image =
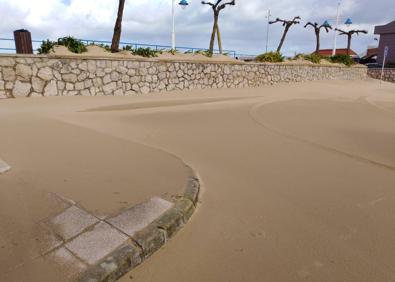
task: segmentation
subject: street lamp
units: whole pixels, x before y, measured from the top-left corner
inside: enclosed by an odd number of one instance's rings
[[[337,30],[339,23],[340,11],[340,7],[341,3],[340,1],[338,2],[337,11],[336,24],[335,28],[334,37],[334,44],[332,54],[332,56],[335,56],[336,55],[337,43],[337,32],[336,28]]]
[[[337,45],[337,30],[339,26],[340,16],[340,9],[341,3],[340,1],[338,2],[337,11],[336,24],[334,32],[334,40],[332,56],[336,55]],[[349,27],[349,26],[353,24],[351,18],[347,18],[344,24]]]
[[[272,17],[271,13],[270,8],[267,12],[267,17],[266,15],[267,21],[267,26],[266,41],[266,53],[268,52],[269,36],[270,21],[271,15]]]
[[[176,48],[176,43],[175,26],[175,4],[176,0],[172,0],[172,50],[175,50]],[[189,4],[187,0],[181,0],[179,3],[179,7],[180,5],[182,9],[186,9],[186,8]]]
[[[324,27],[329,28],[332,26],[330,25],[328,20],[325,20],[325,22],[323,24]]]
[[[352,20],[349,18],[347,18],[346,22],[345,20],[345,25],[350,26],[352,24]]]

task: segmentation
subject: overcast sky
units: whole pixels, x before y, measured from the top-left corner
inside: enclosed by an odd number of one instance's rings
[[[118,5],[118,0],[0,0],[0,37],[12,38],[12,30],[23,28],[30,30],[34,39],[55,39],[62,36],[70,35],[80,38],[103,40],[111,40],[112,33]],[[288,55],[304,52],[312,52],[315,47],[315,36],[312,29],[303,29],[305,21],[316,21],[320,23],[327,19],[334,24],[338,0],[236,0],[236,6],[229,6],[221,12],[220,23],[224,48],[248,54],[256,54],[261,53],[265,50],[266,38],[266,11],[270,9],[273,16],[287,19],[296,16],[302,16],[302,24],[291,29],[285,43],[283,52]],[[122,40],[129,42],[170,45],[171,39],[171,0],[126,0],[123,25]],[[368,45],[375,45],[373,30],[375,25],[385,24],[395,19],[395,0],[343,0],[341,7],[342,23],[350,16],[354,24],[351,28],[364,29],[369,31],[369,35],[361,35],[354,38],[352,48],[358,53],[363,53]],[[177,45],[207,48],[209,41],[212,25],[212,11],[210,7],[203,5],[197,0],[189,0],[190,6],[185,10],[177,7],[176,19],[177,23]],[[282,32],[282,25],[271,25],[269,48],[275,50]],[[322,34],[322,48],[332,48],[333,33],[326,34]],[[346,46],[346,41],[344,37],[339,37],[339,48]]]

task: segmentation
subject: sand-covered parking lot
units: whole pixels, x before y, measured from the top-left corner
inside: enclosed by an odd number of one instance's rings
[[[367,81],[334,81],[287,84],[250,89],[199,90],[124,97],[62,97],[0,100],[0,158],[12,167],[11,171],[0,175],[0,275],[7,281],[36,281],[71,280],[76,269],[84,269],[82,262],[68,264],[66,255],[53,265],[42,258],[41,247],[45,237],[37,233],[37,227],[73,201],[97,218],[103,218],[154,196],[170,197],[179,194],[187,174],[184,162],[197,172],[202,184],[198,208],[190,222],[160,250],[136,269],[124,276],[121,281],[395,281],[395,189],[395,84]]]

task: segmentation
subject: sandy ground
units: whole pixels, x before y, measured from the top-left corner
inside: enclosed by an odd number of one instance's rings
[[[121,51],[117,53],[112,53],[107,51],[103,48],[99,46],[93,45],[87,45],[87,51],[81,54],[77,54],[73,53],[63,46],[55,46],[52,52],[50,52],[50,56],[63,56],[92,57],[106,57],[122,59],[141,59],[144,57],[131,54],[131,52],[125,51]],[[178,61],[187,61],[210,62],[241,62],[234,58],[224,55],[217,54],[210,57],[205,56],[201,54],[191,54],[177,53],[173,54],[169,52],[163,52],[162,54],[158,54],[158,57],[148,58],[151,60]]]
[[[63,105],[61,101],[56,99],[40,100],[25,99],[0,101],[0,124],[1,132],[0,145],[2,158],[12,166],[12,170],[0,176],[0,261],[0,277],[5,273],[8,281],[54,281],[49,278],[51,268],[37,259],[41,254],[41,241],[46,240],[42,233],[42,227],[44,222],[67,208],[67,199],[72,201],[99,218],[115,215],[128,208],[155,196],[162,196],[166,198],[183,193],[187,170],[179,159],[166,153],[135,143],[68,124],[55,119],[47,112],[59,102]],[[76,107],[67,106],[67,101],[64,105],[68,112]],[[58,107],[57,112],[61,114],[62,110]],[[44,273],[40,270],[49,268]]]
[[[252,89],[228,89],[166,93],[135,97],[85,97],[9,100],[0,102],[0,124],[10,138],[0,139],[2,158],[15,168],[13,172],[0,177],[0,187],[14,187],[1,190],[0,202],[2,219],[18,215],[27,217],[28,210],[40,210],[29,204],[28,196],[46,183],[56,192],[66,193],[66,197],[79,198],[91,209],[99,207],[104,212],[122,208],[114,201],[90,200],[80,191],[75,191],[69,186],[54,188],[55,179],[80,173],[67,170],[70,154],[80,161],[95,156],[95,150],[105,152],[109,145],[114,151],[100,156],[101,160],[114,159],[111,172],[118,173],[118,163],[133,165],[122,159],[124,150],[133,149],[129,161],[135,153],[145,176],[153,174],[167,179],[172,173],[182,180],[183,172],[178,157],[197,171],[203,183],[203,189],[198,210],[190,222],[166,246],[138,268],[123,277],[122,281],[395,281],[395,248],[393,244],[395,236],[395,145],[395,85],[385,83],[381,86],[377,81],[355,82],[336,81],[281,85]],[[39,160],[36,174],[28,171],[32,163],[31,158]],[[87,140],[68,146],[75,136]],[[134,188],[122,195],[122,199],[133,195]],[[151,158],[164,158],[156,167]],[[137,173],[124,180],[136,182]],[[155,193],[172,189],[165,185]],[[20,224],[27,224],[28,219],[20,219]],[[4,195],[17,206],[8,204]],[[149,155],[145,150],[154,150],[155,154]],[[41,153],[48,149],[52,156]],[[73,164],[84,168],[89,164]],[[107,181],[116,181],[109,174]],[[0,221],[1,229],[8,225]],[[5,258],[0,248],[0,260]],[[165,162],[171,163],[167,172]],[[50,212],[52,205],[44,204]],[[99,163],[98,157],[91,163]]]

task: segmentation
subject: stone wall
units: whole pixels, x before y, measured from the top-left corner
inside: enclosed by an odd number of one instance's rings
[[[386,69],[384,69],[383,80],[391,82],[395,82],[395,68],[392,69],[390,68]],[[381,75],[382,69],[378,68],[373,68],[375,69],[368,69],[368,76],[373,78],[376,79],[380,79],[381,77]]]
[[[366,67],[345,67],[321,65],[307,65],[240,63],[228,63],[173,62],[153,60],[131,60],[107,58],[88,58],[74,57],[62,58],[42,56],[17,56],[0,56],[0,98],[55,96],[59,95],[68,96],[82,95],[86,96],[107,95],[128,95],[140,93],[189,89],[251,87],[255,87],[282,82],[295,82],[330,79],[344,79],[349,80],[366,78]]]

